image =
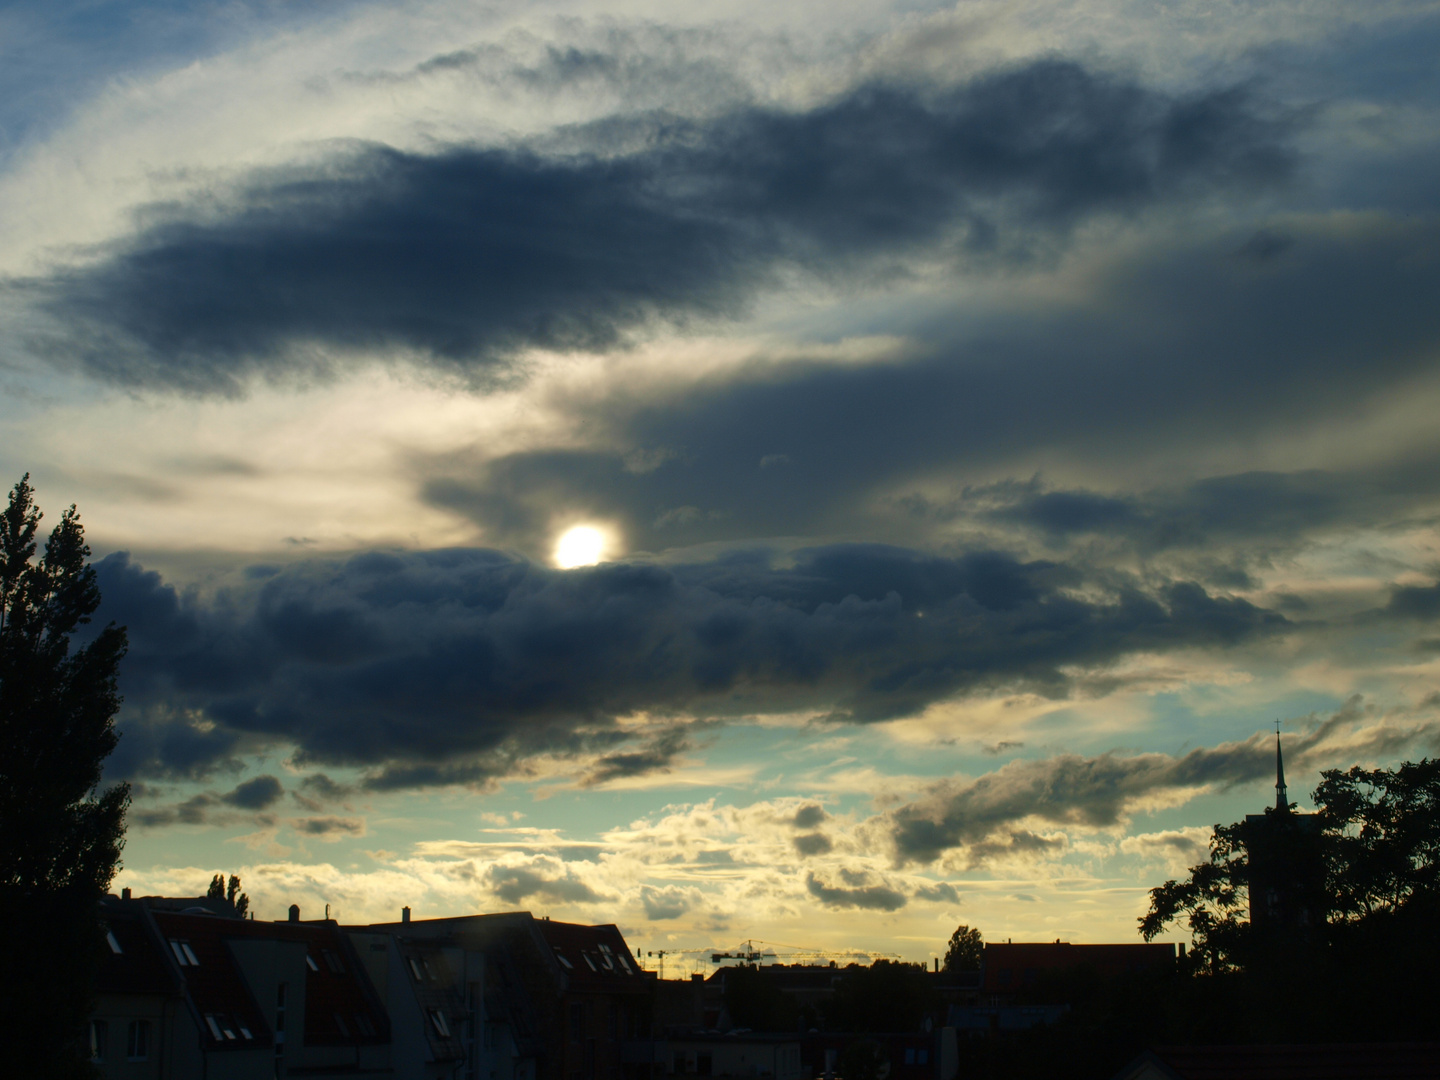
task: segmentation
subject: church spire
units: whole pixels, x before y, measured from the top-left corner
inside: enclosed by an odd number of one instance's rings
[[[1277,771],[1276,792],[1276,811],[1281,812],[1288,812],[1289,807],[1283,769],[1280,739],[1280,724],[1277,720],[1276,725],[1277,742],[1276,747],[1276,767]]]

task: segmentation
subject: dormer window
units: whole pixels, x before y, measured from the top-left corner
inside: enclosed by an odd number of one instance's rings
[[[185,941],[170,940],[170,946],[179,966],[184,967],[190,966],[199,967],[199,961],[189,943]]]

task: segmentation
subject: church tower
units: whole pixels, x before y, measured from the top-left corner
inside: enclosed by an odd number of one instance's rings
[[[1324,867],[1320,852],[1320,823],[1317,815],[1296,813],[1290,806],[1284,774],[1280,735],[1277,724],[1276,743],[1276,799],[1274,808],[1245,817],[1245,840],[1249,869],[1249,907],[1251,927],[1264,940],[1306,935],[1313,924],[1323,917]]]

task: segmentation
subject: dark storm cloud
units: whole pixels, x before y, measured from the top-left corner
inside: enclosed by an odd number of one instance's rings
[[[168,214],[91,264],[13,286],[33,296],[65,328],[41,348],[121,383],[227,393],[248,375],[325,366],[313,346],[415,350],[447,368],[477,373],[530,346],[562,350],[608,349],[648,322],[732,314],[783,264],[831,275],[872,274],[875,262],[957,243],[973,252],[1027,257],[1036,243],[1098,213],[1129,213],[1159,201],[1280,182],[1293,167],[1286,125],[1266,118],[1247,92],[1232,88],[1180,99],[1067,62],[1047,59],[935,92],[872,84],[799,114],[751,107],[699,122],[664,116],[618,120],[573,135],[594,148],[565,154],[459,147],[429,156],[366,147],[320,171],[273,174],[257,181],[228,216]]]
[[[1295,222],[1293,248],[1264,266],[1236,257],[1236,235],[1136,255],[1088,281],[1074,307],[1050,303],[1022,315],[961,311],[912,329],[929,344],[901,363],[761,365],[720,385],[710,381],[650,400],[629,386],[575,408],[614,445],[670,449],[670,456],[645,472],[630,470],[617,450],[542,450],[492,458],[484,451],[437,456],[417,464],[428,501],[474,519],[496,543],[538,548],[560,506],[619,522],[632,546],[646,551],[711,540],[885,529],[875,507],[885,506],[892,537],[969,518],[998,527],[1031,529],[1054,544],[1087,536],[1114,537],[1145,553],[1253,545],[1257,552],[1290,545],[1320,530],[1395,522],[1432,505],[1440,489],[1431,449],[1397,447],[1393,457],[1365,467],[1234,473],[1148,491],[1055,490],[1035,480],[965,488],[965,477],[999,472],[1016,459],[1092,462],[1102,470],[1144,454],[1171,453],[1328,424],[1342,435],[1368,401],[1378,402],[1429,370],[1440,344],[1440,264],[1429,255],[1440,243],[1436,223],[1376,221],[1339,229],[1323,221]],[[948,472],[956,477],[954,496],[937,495],[933,481]],[[784,468],[756,467],[779,447],[791,455]],[[906,487],[924,476],[924,495]]]
[[[180,802],[166,806],[132,808],[128,815],[128,821],[143,827],[173,824],[205,824],[213,811],[222,810],[226,807],[255,812],[266,810],[283,797],[284,789],[277,778],[267,775],[262,775],[239,784],[227,793],[201,792]],[[264,825],[273,820],[266,814],[254,819]]]
[[[1012,762],[977,779],[937,783],[923,798],[887,813],[883,819],[899,863],[931,862],[951,849],[963,849],[971,866],[1003,855],[1036,852],[1063,846],[1065,841],[1043,837],[1019,826],[1031,818],[1058,825],[1103,828],[1118,825],[1146,798],[1195,787],[1229,787],[1275,777],[1275,735],[1261,732],[1243,741],[1193,750],[1181,756],[1154,753],[1125,757],[1111,752],[1090,758],[1069,754],[1038,760]],[[1391,755],[1419,745],[1434,746],[1438,726],[1432,722],[1407,725],[1376,725],[1355,733],[1352,726],[1372,714],[1358,697],[1302,735],[1285,737],[1286,760],[1293,776],[1336,765],[1334,746],[1346,760]]]
[[[907,897],[894,889],[882,884],[844,886],[836,885],[824,885],[812,872],[807,874],[806,885],[810,894],[828,906],[840,908],[854,908],[892,912],[906,906]]]
[[[262,775],[241,783],[233,790],[221,798],[223,802],[239,808],[255,810],[264,809],[272,805],[284,795],[283,787],[278,779],[269,775]]]
[[[562,573],[486,549],[364,554],[343,562],[302,562],[210,599],[183,597],[119,553],[98,564],[106,618],[128,625],[131,646],[123,673],[125,748],[133,716],[142,735],[130,756],[112,758],[114,775],[148,776],[205,769],[194,742],[168,739],[164,722],[219,731],[212,767],[240,747],[293,742],[300,763],[366,766],[371,789],[477,783],[522,772],[533,754],[601,758],[592,782],[666,766],[686,743],[681,728],[668,729],[633,751],[621,744],[634,738],[614,721],[638,713],[724,718],[764,711],[824,709],[837,721],[874,722],[907,715],[945,697],[983,688],[1022,687],[1063,697],[1080,669],[1110,663],[1131,652],[1233,646],[1286,628],[1282,616],[1181,580],[1145,589],[1113,578],[1082,600],[1070,590],[1087,580],[1073,567],[982,552],[950,558],[879,545],[838,545],[798,552],[783,566],[760,552],[685,566],[616,564]],[[179,762],[162,756],[174,744]]]

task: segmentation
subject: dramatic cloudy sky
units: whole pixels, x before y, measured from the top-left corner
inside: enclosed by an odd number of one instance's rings
[[[1209,827],[1273,801],[1273,721],[1283,722],[1292,795],[1304,806],[1321,769],[1440,753],[1440,6],[1432,2],[1041,0],[754,2],[360,0],[14,0],[0,11],[0,469],[7,486],[28,470],[50,517],[78,502],[97,557],[108,617],[129,626],[121,742],[106,774],[135,790],[122,886],[193,894],[217,871],[240,872],[262,918],[327,904],[345,920],[520,908],[621,926],[636,949],[672,951],[679,971],[742,939],[929,958],[961,921],[996,939],[1131,940],[1147,891],[1201,856]],[[559,540],[579,526],[594,566]]]

